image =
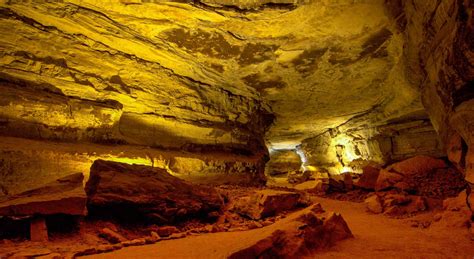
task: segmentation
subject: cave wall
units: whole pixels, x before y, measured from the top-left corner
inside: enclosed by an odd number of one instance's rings
[[[266,163],[265,170],[265,174],[271,176],[281,175],[282,176],[286,176],[288,173],[301,170],[302,163],[302,159],[295,149],[291,149],[289,150],[270,150],[270,160]]]
[[[219,62],[243,62],[250,65],[259,60],[246,59],[245,44],[228,44],[229,36],[224,37],[211,25],[204,27],[200,25],[219,21],[219,15],[196,6],[184,4],[162,4],[144,3],[130,6],[127,2],[111,3],[100,1],[67,1],[35,2],[1,1],[0,6],[0,159],[0,184],[3,194],[11,194],[33,188],[68,174],[81,172],[87,175],[92,161],[98,158],[152,165],[154,161],[179,176],[194,181],[248,183],[263,183],[264,164],[268,154],[262,137],[274,117],[255,89],[221,75],[224,68]]]
[[[400,31],[404,34],[406,45],[404,56],[409,61],[407,69],[412,83],[420,86],[423,104],[429,115],[433,125],[446,147],[449,159],[465,174],[465,178],[473,188],[474,179],[474,88],[474,2],[467,0],[425,1],[386,0],[387,9],[391,14]]]
[[[343,132],[336,128],[326,132],[316,137],[304,140],[299,147],[305,158],[307,167],[311,166],[321,170],[326,170],[333,174],[338,174],[344,172],[356,172],[361,173],[363,166],[369,163],[375,163],[382,166],[418,155],[427,155],[437,157],[445,157],[446,155],[443,144],[428,119],[420,119],[403,122],[394,122],[389,124],[359,129],[354,129]]]
[[[100,159],[132,164],[141,164],[165,169],[174,176],[196,183],[215,184],[229,184],[260,185],[265,183],[264,172],[264,161],[260,155],[250,156],[238,156],[232,153],[214,152],[205,153],[162,150],[153,148],[130,145],[113,146],[100,144],[83,143],[49,142],[22,138],[2,137],[0,141],[0,195],[15,194],[38,187],[65,176],[77,173],[83,173],[87,181],[90,167],[95,160]]]

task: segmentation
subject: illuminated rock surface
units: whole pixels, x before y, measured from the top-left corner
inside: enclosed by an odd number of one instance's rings
[[[464,197],[463,218],[473,210],[474,166],[474,64],[473,60],[474,6],[471,1],[345,0],[208,0],[175,2],[130,0],[113,1],[79,0],[27,2],[2,0],[0,4],[0,184],[0,195],[14,195],[43,186],[55,179],[78,173],[88,179],[91,166],[97,159],[152,166],[154,171],[170,177],[156,182],[182,183],[179,178],[198,184],[217,186],[224,195],[238,184],[243,192],[264,184],[270,174],[292,172],[281,186],[297,187],[301,192],[326,193],[333,198],[363,201],[374,188],[378,192],[368,200],[374,212],[392,216],[410,216],[437,208],[443,198],[454,196],[467,187]],[[468,253],[470,249],[434,249],[416,241],[424,234],[403,230],[411,236],[401,246],[394,236],[381,246],[390,258],[413,244],[415,252],[424,251],[422,256],[443,255],[454,250]],[[111,182],[105,190],[119,189],[123,193],[115,197],[142,209],[138,195],[126,196],[127,189],[136,195],[147,183],[127,175],[123,181]],[[159,218],[185,213],[171,203],[143,212],[149,216],[156,211]],[[338,259],[366,252],[366,240],[355,241],[350,254],[336,254]],[[399,230],[385,222],[377,231],[388,237]],[[132,235],[126,246],[147,243],[143,237]],[[279,234],[267,239],[272,232],[265,232],[265,244],[287,238]],[[443,222],[436,220],[421,220],[413,226],[425,228],[435,221]],[[102,253],[117,248],[107,245],[89,250]],[[456,209],[448,209],[447,222],[456,217]],[[369,233],[368,239],[375,244],[384,240]],[[178,194],[191,187],[178,184]],[[282,177],[267,180],[277,186]],[[233,213],[218,218],[232,221]],[[350,207],[348,214],[366,206]],[[272,223],[255,221],[253,227]],[[189,199],[200,199],[201,195],[194,193]],[[227,221],[232,231],[240,228]],[[271,253],[290,255],[277,249]],[[371,257],[383,257],[376,250]],[[463,225],[474,225],[472,218]],[[181,197],[170,202],[180,204]],[[441,240],[455,240],[443,235]],[[355,226],[362,222],[354,217]],[[370,219],[362,225],[372,225]]]
[[[275,146],[298,144],[302,140],[343,124],[353,117],[368,117],[372,124],[422,110],[417,89],[409,84],[404,76],[402,52],[403,37],[393,26],[385,12],[382,0],[356,4],[345,0],[336,5],[317,2],[290,7],[266,8],[257,12],[235,11],[200,5],[174,3],[125,5],[100,1],[66,1],[61,3],[29,5],[25,4],[2,5],[2,46],[6,49],[1,61],[4,98],[4,133],[37,138],[124,142],[163,147],[183,147],[197,145],[219,144],[231,148],[249,148],[256,151],[269,119],[265,111],[275,113],[277,120],[266,138]]]

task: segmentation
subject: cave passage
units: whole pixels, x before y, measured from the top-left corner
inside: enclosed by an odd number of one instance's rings
[[[156,1],[134,0],[107,1],[89,0],[33,1],[0,0],[0,258],[355,258],[474,258],[474,3],[470,0],[417,1],[399,0],[236,0]]]

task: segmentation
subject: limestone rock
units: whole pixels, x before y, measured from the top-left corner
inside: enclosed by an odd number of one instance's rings
[[[205,219],[208,213],[219,211],[222,205],[222,201],[218,193],[211,187],[193,185],[171,175],[163,169],[98,160],[91,166],[90,178],[86,185],[86,191],[88,198],[88,206],[91,214],[108,214],[123,218],[133,217],[143,217],[149,220],[162,223],[179,221],[188,218],[198,218]]]
[[[256,220],[260,219],[277,214],[284,211],[295,209],[299,204],[300,194],[296,193],[288,192],[284,191],[264,190],[260,190],[262,191],[257,191],[249,196],[247,196],[240,198],[235,202],[233,206],[233,210],[238,213],[246,216]]]
[[[173,226],[166,226],[162,227],[159,227],[157,230],[157,234],[161,237],[166,237],[178,232],[179,232],[177,228]]]
[[[365,199],[364,204],[365,202],[366,207],[370,212],[378,214],[383,212],[383,209],[382,204],[380,199],[377,195],[373,195]]]
[[[369,190],[374,190],[380,172],[380,168],[378,168],[368,165],[363,168],[363,172],[359,179],[353,184],[358,187]]]
[[[45,219],[40,217],[39,219],[38,217],[36,218],[31,219],[30,226],[30,240],[34,242],[47,242],[48,240],[48,232]]]
[[[127,239],[120,234],[113,230],[109,228],[102,228],[99,235],[100,236],[104,238],[113,244],[119,243],[127,241]]]
[[[13,257],[14,258],[34,258],[51,254],[52,252],[51,250],[44,248],[36,248],[38,249],[32,248],[30,248],[14,254]]]
[[[436,169],[445,168],[448,166],[443,160],[434,158],[427,156],[416,156],[411,158],[410,158],[400,162],[393,164],[389,167],[389,170],[393,170],[403,175],[425,174],[432,171]]]
[[[146,244],[146,242],[145,238],[139,238],[137,239],[129,240],[122,242],[122,244],[124,247],[133,246],[138,246]]]
[[[296,152],[296,150],[271,150],[270,155],[270,160],[267,162],[265,170],[267,175],[271,176],[280,175],[286,175],[287,173],[300,170],[302,163],[300,156]]]
[[[34,215],[38,214],[45,215],[57,214],[80,215],[86,215],[86,195],[83,188],[83,177],[82,173],[78,173],[57,180],[42,187],[11,196],[8,196],[0,202],[0,215],[7,216],[11,216]]]
[[[424,178],[428,179],[439,172],[442,174],[447,167],[447,165],[443,160],[425,156],[418,156],[393,164],[381,170],[376,183],[375,190],[378,191],[396,186],[401,189],[408,189],[419,190],[421,182]]]
[[[304,256],[309,256],[312,251],[334,245],[338,241],[349,238],[353,236],[342,216],[334,213],[328,214],[326,218],[321,218],[312,212],[308,212],[295,220],[296,225],[294,225],[290,228],[276,230],[267,237],[262,239],[249,247],[233,253],[228,258],[264,258],[268,257],[287,258],[296,258]]]
[[[464,228],[468,226],[471,222],[472,212],[467,205],[466,200],[467,194],[465,190],[456,197],[445,199],[443,202],[443,207],[444,211],[442,212],[442,216],[440,220],[436,224],[447,227],[460,227]]]
[[[389,170],[383,169],[382,169],[377,179],[376,186],[375,184],[375,189],[376,191],[380,191],[393,186],[397,183],[403,180],[403,176],[397,173],[388,171]]]

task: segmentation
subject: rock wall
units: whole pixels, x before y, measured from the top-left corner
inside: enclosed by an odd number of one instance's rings
[[[135,22],[141,19],[140,23],[145,24],[151,17],[130,17],[130,10],[127,5],[117,3],[115,11],[103,9],[107,7],[91,1],[78,3],[68,2],[46,2],[38,4],[14,2],[4,3],[0,8],[1,54],[0,63],[0,135],[50,140],[102,143],[116,143],[189,150],[204,149],[244,152],[252,154],[264,151],[263,135],[272,118],[254,89],[244,86],[237,88],[218,76],[209,64],[196,62],[191,58],[168,48],[169,41],[177,41],[181,44],[179,30],[175,30],[173,36],[163,39],[168,33],[149,35],[151,30],[159,30],[166,22],[156,22],[151,25],[138,26]],[[225,39],[211,44],[226,44]],[[189,16],[194,18],[194,12],[190,9]],[[166,6],[152,5],[158,9]],[[169,6],[170,12],[177,11]]]
[[[265,174],[273,176],[276,175],[287,175],[287,173],[294,171],[300,171],[302,164],[301,158],[298,154],[296,150],[270,150],[270,160],[266,164],[265,170]]]
[[[426,1],[409,1],[401,0],[393,1],[387,0],[386,4],[399,30],[404,36],[406,41],[405,58],[409,61],[407,69],[412,83],[420,86],[423,103],[429,115],[434,127],[439,134],[441,139],[446,145],[449,159],[459,167],[466,175],[465,179],[471,184],[471,189],[474,182],[474,84],[474,2],[467,0]]]
[[[101,1],[73,1],[33,2],[1,1],[0,6],[0,156],[0,185],[3,193],[15,193],[72,173],[80,172],[87,174],[92,160],[100,158],[132,163],[170,165],[173,172],[187,179],[225,182],[262,183],[264,162],[268,154],[263,140],[265,132],[274,118],[269,109],[255,89],[222,74],[224,67],[218,63],[230,59],[243,60],[249,65],[258,61],[245,59],[244,44],[235,46],[228,43],[228,36],[223,37],[211,24],[208,29],[200,26],[203,18],[212,23],[219,23],[219,14],[186,4],[160,4],[146,3],[130,6],[126,2],[112,3]],[[196,159],[200,167],[193,168]]]
[[[166,151],[145,147],[126,145],[109,145],[49,142],[8,137],[0,137],[0,196],[7,194],[15,194],[38,187],[62,177],[76,173],[83,173],[87,181],[92,163],[98,159],[134,164],[146,165],[165,169],[174,176],[196,183],[217,184],[224,184],[228,183],[252,185],[258,185],[265,182],[264,173],[264,161],[262,155],[248,156],[240,156],[219,152],[205,154],[176,151]]]
[[[394,122],[390,124],[367,128],[352,129],[341,133],[338,128],[331,130],[317,137],[305,140],[300,146],[306,160],[305,167],[311,166],[325,170],[333,174],[337,174],[348,171],[355,172],[361,172],[362,167],[366,164],[372,162],[383,165],[418,155],[428,155],[436,157],[441,157],[446,156],[442,143],[438,137],[429,120],[411,120],[407,122]]]

